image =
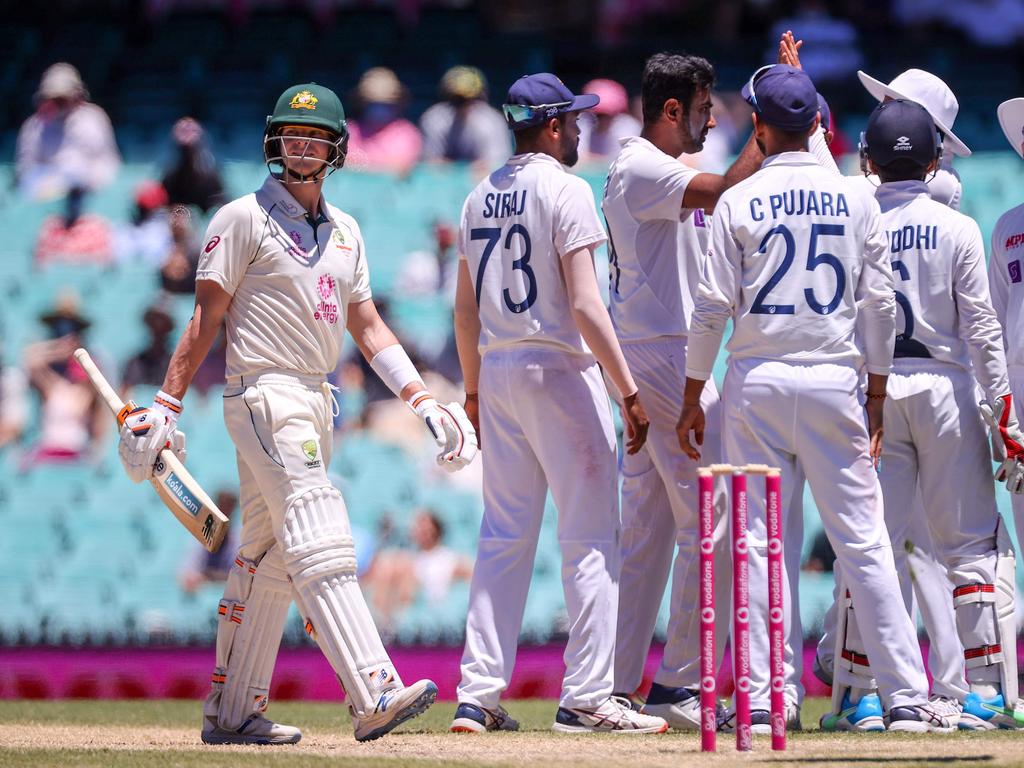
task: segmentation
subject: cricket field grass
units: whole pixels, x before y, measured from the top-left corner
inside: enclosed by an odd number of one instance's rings
[[[455,709],[452,702],[439,702],[421,717],[407,723],[385,738],[360,745],[353,738],[347,710],[341,704],[273,703],[268,713],[272,718],[302,727],[303,737],[299,745],[272,747],[206,747],[199,740],[200,704],[193,701],[0,701],[0,766],[184,767],[209,768],[248,766],[344,766],[348,768],[386,766],[551,766],[617,768],[687,765],[860,766],[1024,766],[1024,733],[999,732],[922,735],[900,734],[824,734],[817,730],[817,720],[828,705],[825,699],[812,699],[805,703],[803,718],[807,731],[790,734],[787,752],[772,753],[768,737],[756,737],[752,754],[736,754],[732,736],[719,734],[717,755],[701,755],[697,733],[669,733],[662,735],[561,735],[550,732],[556,705],[554,701],[526,700],[507,702],[507,708],[522,723],[519,733],[449,734],[446,730]]]

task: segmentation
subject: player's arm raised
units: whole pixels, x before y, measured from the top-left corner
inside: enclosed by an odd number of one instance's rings
[[[710,212],[717,206],[720,196],[729,188],[749,177],[759,169],[764,159],[764,155],[758,147],[752,133],[736,160],[723,175],[708,173],[699,173],[688,184],[682,199],[682,209],[702,208]]]
[[[638,395],[638,389],[627,366],[598,287],[594,265],[593,245],[575,249],[561,258],[561,266],[566,285],[571,312],[583,338],[621,395],[623,403],[622,411],[627,431],[627,451],[631,454],[636,453],[645,443],[648,427],[648,420]]]
[[[458,270],[454,312],[455,339],[466,392],[465,409],[477,432],[478,440],[482,442],[480,431],[478,389],[481,360],[479,350],[479,341],[481,326],[473,282],[466,259],[460,257]]]
[[[349,305],[346,328],[375,372],[394,394],[409,406],[423,421],[441,450],[437,457],[437,463],[450,471],[460,469],[471,462],[477,451],[477,439],[475,430],[462,407],[458,403],[439,404],[427,389],[419,373],[395,335],[380,316],[372,300],[368,299]]]
[[[711,376],[728,319],[734,314],[739,298],[742,269],[742,252],[731,235],[729,211],[727,207],[718,213],[712,221],[710,250],[707,254],[693,313],[688,341],[684,402],[676,428],[680,448],[693,460],[700,459],[700,453],[697,447],[703,443],[705,416],[699,402],[706,382]],[[690,431],[694,432],[694,445],[690,440]]]

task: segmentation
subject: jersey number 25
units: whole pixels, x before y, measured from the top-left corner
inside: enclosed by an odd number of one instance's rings
[[[531,253],[531,240],[527,229],[521,224],[516,223],[511,225],[505,234],[503,249],[510,250],[514,235],[522,239],[522,256],[513,260],[511,266],[513,270],[522,272],[527,285],[525,298],[521,301],[514,301],[508,289],[503,289],[503,299],[506,307],[513,313],[523,313],[537,300],[537,290],[535,274],[529,264]],[[502,228],[475,228],[470,230],[470,240],[486,240],[476,279],[476,296],[478,306],[480,302],[483,277],[488,262],[496,246],[502,239]]]
[[[834,295],[824,304],[820,303],[811,288],[804,289],[804,297],[809,307],[817,314],[827,315],[833,312],[839,305],[845,290],[846,274],[843,265],[837,257],[829,253],[817,253],[818,238],[824,236],[845,236],[845,227],[841,224],[824,224],[814,223],[811,228],[806,265],[806,270],[811,272],[823,265],[833,270],[835,274],[836,286]],[[767,253],[768,242],[775,236],[781,237],[785,247],[782,262],[757,294],[750,309],[750,314],[794,314],[796,308],[791,304],[772,304],[766,303],[767,296],[783,279],[793,264],[796,248],[794,237],[791,230],[783,224],[779,224],[767,232],[759,247],[759,253]]]

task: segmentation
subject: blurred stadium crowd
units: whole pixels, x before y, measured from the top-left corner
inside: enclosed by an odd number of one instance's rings
[[[290,81],[316,80],[344,92],[352,138],[348,165],[326,185],[325,195],[361,221],[371,258],[375,298],[441,399],[459,399],[459,368],[451,332],[455,228],[463,199],[479,175],[503,162],[511,147],[498,106],[507,84],[526,71],[549,70],[603,98],[581,139],[581,174],[599,194],[619,137],[639,132],[637,93],[643,59],[655,50],[686,50],[710,57],[718,69],[717,126],[695,164],[719,172],[748,134],[749,115],[734,92],[788,27],[809,42],[803,62],[832,106],[835,155],[849,155],[873,99],[852,83],[859,67],[886,79],[909,66],[923,67],[943,77],[961,98],[958,132],[979,154],[959,165],[965,191],[963,208],[988,232],[999,214],[1018,201],[1018,165],[1006,163],[994,104],[1021,92],[1018,44],[1024,33],[1024,2],[1009,0],[834,2],[611,0],[536,2],[336,2],[332,0],[155,0],[89,3],[57,0],[46,13],[11,11],[0,24],[11,44],[0,66],[0,459],[0,643],[207,643],[213,638],[223,563],[201,556],[147,487],[132,486],[120,471],[110,423],[69,354],[87,344],[124,394],[145,402],[160,385],[172,346],[191,311],[198,250],[206,220],[221,203],[257,187],[264,173],[260,140],[268,103]],[[362,546],[359,571],[382,630],[401,642],[459,642],[479,515],[479,467],[452,477],[438,471],[415,423],[351,346],[334,379],[343,394],[334,466]],[[182,426],[189,435],[189,467],[226,508],[234,505],[235,461],[219,415],[224,363],[222,347],[209,357],[191,389]],[[540,641],[560,632],[563,611],[555,537],[543,533],[525,625],[527,636]],[[806,500],[805,626],[814,629],[831,598],[830,554],[820,546],[813,502]],[[285,639],[298,642],[302,629],[294,618]],[[550,507],[543,526],[556,524]]]

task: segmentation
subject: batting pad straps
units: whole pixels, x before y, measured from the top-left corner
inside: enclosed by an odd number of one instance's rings
[[[227,587],[221,606],[221,622],[218,628],[218,665],[212,682],[221,689],[217,712],[218,723],[222,728],[237,729],[252,713],[264,710],[267,705],[272,673],[292,596],[292,590],[278,550],[275,545],[252,570],[254,562],[238,557],[231,573],[243,571],[241,585],[249,581],[244,598],[239,599],[240,595],[229,595]]]
[[[422,383],[422,378],[416,369],[408,355],[400,344],[394,344],[378,352],[370,361],[371,367],[384,383],[397,397],[401,397],[401,393],[409,384]]]

